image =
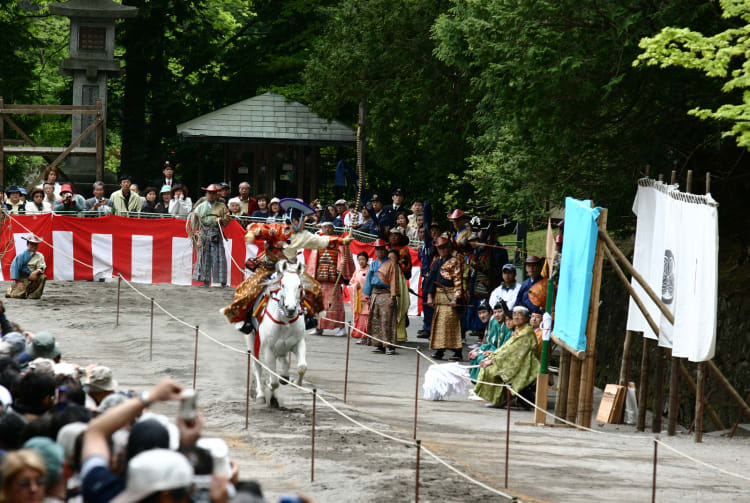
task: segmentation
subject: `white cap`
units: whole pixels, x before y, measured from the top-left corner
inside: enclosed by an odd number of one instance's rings
[[[196,442],[197,447],[204,449],[210,452],[213,459],[214,468],[212,473],[228,477],[231,476],[231,467],[229,461],[229,450],[225,441],[220,438],[201,438]]]
[[[153,449],[142,452],[131,459],[128,464],[126,486],[125,490],[112,500],[113,503],[132,503],[137,502],[154,493],[162,491],[190,487],[192,483],[194,472],[192,467],[186,458],[180,453],[166,449]]]
[[[82,422],[73,422],[62,427],[57,434],[56,442],[62,446],[64,450],[65,459],[70,463],[73,459],[75,447],[75,442],[79,434],[87,429],[88,425]]]
[[[0,385],[0,403],[4,409],[8,407],[8,406],[12,404],[13,400],[12,396],[9,390],[5,386]]]
[[[321,227],[327,225],[334,227],[334,223],[331,221],[323,221],[318,224],[321,226]]]
[[[62,362],[54,364],[54,371],[55,375],[62,375],[75,378],[77,376],[76,367],[71,363]]]

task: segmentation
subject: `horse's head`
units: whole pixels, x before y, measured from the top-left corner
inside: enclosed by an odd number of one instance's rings
[[[284,315],[288,318],[294,317],[298,312],[302,288],[302,280],[301,276],[304,271],[304,267],[301,263],[291,264],[284,260],[277,262],[277,271],[281,274],[280,283],[280,290],[278,295],[279,301],[279,307]]]

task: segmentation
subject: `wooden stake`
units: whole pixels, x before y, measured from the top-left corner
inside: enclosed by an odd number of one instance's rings
[[[416,360],[417,358],[416,367],[416,382],[415,386],[414,409],[414,416],[413,437],[416,441],[417,424],[418,404],[419,388],[420,366],[420,355],[419,351],[416,351]]]
[[[732,439],[735,434],[738,426],[743,416],[743,412],[740,412],[738,416],[736,421],[730,431],[728,437]],[[746,401],[750,400],[750,393],[746,396]]]
[[[541,425],[546,424],[547,413],[546,415],[548,396],[549,378],[549,374],[538,374],[536,382],[535,403],[536,405],[534,422]]]
[[[643,335],[642,338],[642,352],[639,389],[638,407],[637,430],[640,431],[645,431],[645,422],[648,398],[648,384],[650,367],[649,354],[649,339]]]
[[[416,464],[415,497],[415,503],[419,501],[420,469],[421,440],[416,440]]]
[[[149,360],[152,361],[153,334],[154,309],[154,298],[150,298],[150,327],[149,350]]]
[[[561,351],[560,366],[558,376],[558,389],[556,395],[555,412],[555,416],[559,418],[566,418],[567,404],[567,397],[568,391],[571,356],[567,351]],[[558,424],[564,424],[558,418],[554,421]]]
[[[694,441],[697,443],[702,443],[704,406],[705,376],[705,364],[701,361],[697,367],[696,386],[697,384],[695,419],[695,432]]]
[[[676,427],[678,418],[679,406],[679,359],[671,356],[670,361],[669,401],[668,420],[668,435],[673,437],[676,433]]]
[[[581,361],[575,358],[571,358],[570,362],[569,379],[567,401],[566,414],[565,419],[570,422],[575,423],[576,421],[578,406],[578,400],[581,376]]]
[[[249,427],[249,410],[250,388],[251,364],[251,350],[247,350],[247,360],[246,383],[246,399],[245,422],[245,429],[247,430]]]
[[[631,348],[632,340],[632,333],[630,330],[626,330],[625,339],[623,346],[623,353],[621,361],[621,366],[618,385],[627,387],[628,385],[630,373]]]
[[[115,328],[119,328],[119,322],[120,302],[121,284],[122,280],[122,276],[118,275],[117,295],[116,310],[116,324]]]
[[[605,245],[602,240],[598,240],[593,268],[592,285],[586,334],[586,359],[582,362],[581,373],[581,381],[578,400],[577,424],[587,427],[591,426],[596,361],[595,357],[599,310],[599,306]],[[598,223],[599,232],[606,232],[608,211],[604,207],[600,212]]]
[[[315,481],[314,480],[314,472],[315,450],[315,437],[316,415],[316,406],[317,390],[313,388],[313,400],[312,423],[311,448],[311,482]]]
[[[195,327],[195,340],[194,357],[194,361],[193,384],[193,390],[197,389],[196,388],[197,365],[198,345],[199,327],[197,324]]]
[[[663,400],[664,398],[664,375],[666,351],[665,348],[659,347],[657,349],[658,353],[657,366],[657,393],[654,399],[653,411],[652,432],[658,433],[662,431]]]
[[[349,362],[350,352],[351,330],[351,326],[348,326],[347,331],[346,358],[345,356],[345,376],[344,389],[343,400],[346,405],[347,402],[348,377]]]

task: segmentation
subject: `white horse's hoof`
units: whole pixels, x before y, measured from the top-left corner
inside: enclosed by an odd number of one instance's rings
[[[280,406],[278,399],[274,396],[272,396],[270,400],[269,407],[272,408],[279,408]]]

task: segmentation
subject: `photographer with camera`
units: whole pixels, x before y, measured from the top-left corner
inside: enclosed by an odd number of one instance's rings
[[[83,197],[77,194],[74,194],[71,184],[63,184],[61,190],[61,197],[60,201],[56,202],[54,209],[55,212],[77,213],[85,211],[85,201]]]

